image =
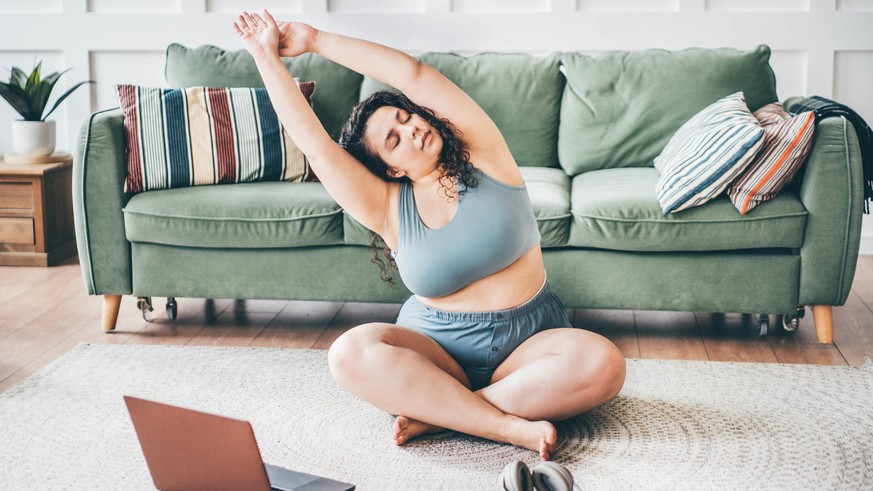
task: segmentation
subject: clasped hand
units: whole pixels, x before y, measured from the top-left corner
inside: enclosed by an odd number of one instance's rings
[[[262,17],[256,13],[242,12],[234,24],[234,28],[247,51],[255,57],[265,54],[275,54],[286,57],[291,57],[312,51],[316,36],[318,31],[307,24],[295,22],[277,22],[268,11],[264,9]]]

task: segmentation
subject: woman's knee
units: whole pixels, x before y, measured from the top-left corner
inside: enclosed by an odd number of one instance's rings
[[[577,362],[575,373],[577,373],[578,393],[588,401],[598,404],[608,401],[617,395],[623,387],[626,373],[626,362],[621,352],[610,342],[604,339],[603,342],[599,342],[596,349],[591,349],[591,345],[570,357]],[[584,364],[580,367],[577,360],[585,360]]]
[[[595,370],[598,375],[597,380],[598,391],[604,402],[614,398],[622,390],[626,376],[626,361],[620,350],[611,343],[608,343],[601,351],[598,357],[598,362]]]
[[[384,325],[377,323],[371,323],[357,326],[347,331],[334,341],[328,351],[328,364],[332,375],[339,383],[357,374],[361,374],[364,369],[369,351],[381,343],[380,332],[384,330]]]

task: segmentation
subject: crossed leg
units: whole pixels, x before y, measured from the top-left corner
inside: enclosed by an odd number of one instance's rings
[[[599,335],[577,329],[557,329],[541,332],[525,341],[499,366],[488,387],[472,393],[466,375],[460,365],[433,340],[419,332],[391,324],[373,323],[356,327],[342,335],[330,348],[329,363],[332,374],[338,383],[357,396],[385,411],[399,416],[395,422],[395,443],[401,444],[419,435],[444,429],[449,429],[534,450],[547,460],[554,450],[558,434],[550,421],[564,419],[588,410],[615,396],[624,383],[624,358],[614,345]]]

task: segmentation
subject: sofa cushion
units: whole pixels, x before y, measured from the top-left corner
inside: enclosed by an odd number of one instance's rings
[[[655,159],[654,164],[660,175],[656,188],[657,196],[664,213],[675,213],[707,202],[719,195],[751,164],[763,142],[764,131],[756,119],[749,111],[742,93],[738,92],[726,97],[703,109],[688,121],[673,135],[660,155]]]
[[[170,87],[177,88],[195,86],[230,87],[264,87],[263,82],[252,58],[245,50],[229,51],[213,46],[201,46],[193,49],[174,43],[168,46],[166,54],[165,77]],[[313,109],[328,133],[335,139],[358,99],[362,75],[316,54],[307,53],[296,57],[282,59],[293,75],[300,80],[317,82],[317,90],[313,97]]]
[[[559,71],[559,55],[555,54],[539,57],[518,53],[485,53],[467,57],[445,53],[424,53],[418,57],[422,62],[435,68],[451,80],[473,98],[493,120],[502,133],[519,166],[559,167],[557,149],[560,102],[564,86],[564,80]],[[391,88],[374,80],[366,79],[361,88],[361,100],[374,92]],[[427,100],[418,102],[427,107]]]
[[[521,171],[524,178],[534,211],[541,236],[541,244],[544,248],[565,246],[569,238],[570,228],[570,180],[562,170],[538,167],[522,167]],[[344,218],[345,244],[365,245],[370,246],[371,232],[351,217],[346,214]]]
[[[214,248],[275,248],[341,244],[343,239],[342,226],[342,212],[320,183],[261,182],[151,191],[134,195],[123,209],[126,235],[129,242],[146,242],[178,246]]]
[[[124,192],[138,192],[150,190],[228,183],[267,181],[302,181],[312,175],[304,154],[290,138],[276,115],[265,88],[219,88],[193,87],[182,89],[151,88],[124,84],[116,86],[121,107],[125,115],[124,124],[126,137],[127,173]],[[302,82],[298,86],[308,101],[315,87],[315,82]]]
[[[794,116],[788,113],[780,103],[767,104],[755,112],[755,116],[764,128],[764,142],[757,157],[738,179],[734,181],[728,191],[728,195],[740,213],[744,214],[761,203],[773,198],[785,185],[789,183],[805,161],[811,149],[815,127],[815,114],[811,110]]]
[[[732,49],[689,49],[681,51],[649,50],[634,52],[609,52],[594,56],[571,53],[561,54],[562,69],[567,79],[561,106],[558,152],[562,166],[571,177],[585,171],[608,168],[649,166],[679,127],[700,110],[722,97],[741,91],[745,93],[747,103],[752,111],[777,100],[775,89],[775,77],[769,65],[770,49],[764,45],[752,51],[743,52]]]
[[[704,205],[678,214],[663,215],[655,195],[655,185],[659,175],[654,168],[620,168],[587,172],[573,178],[571,212],[573,216],[569,244],[573,246],[628,251],[676,252],[685,251],[710,251],[773,248],[798,248],[802,244],[807,212],[795,192],[784,192],[769,202],[741,217],[725,194]]]
[[[565,246],[569,240],[570,224],[570,178],[560,169],[528,167],[521,169],[532,204],[541,236],[541,244],[543,248]]]

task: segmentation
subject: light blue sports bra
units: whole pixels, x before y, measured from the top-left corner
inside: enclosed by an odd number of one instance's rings
[[[393,254],[404,284],[416,295],[434,298],[447,295],[509,266],[539,242],[541,238],[527,191],[525,186],[512,186],[501,183],[477,170],[478,185],[460,194],[456,213],[449,223],[438,229],[430,229],[422,222],[416,206],[412,185],[408,182],[401,183],[398,250]]]

